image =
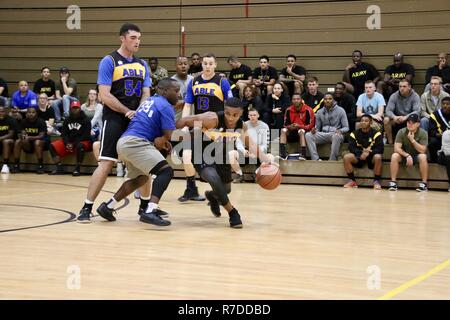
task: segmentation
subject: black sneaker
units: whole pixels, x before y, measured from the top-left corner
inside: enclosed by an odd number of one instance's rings
[[[73,174],[71,175],[76,177],[81,175],[79,171],[77,170],[76,170],[72,173]]]
[[[20,169],[19,165],[15,164],[17,165],[13,165],[10,170],[10,173],[20,173]]]
[[[156,214],[160,215],[161,216],[168,216],[168,213],[164,211],[159,208],[158,208],[154,210]],[[145,208],[144,208],[139,207],[138,214],[140,216],[147,211],[146,210]]]
[[[199,195],[197,186],[195,189],[186,189],[183,195],[184,196],[179,197],[178,200],[180,202],[186,202],[190,200],[193,201],[205,201],[205,197]]]
[[[36,171],[37,174],[44,174],[45,172],[44,173],[44,169],[43,165],[39,165]]]
[[[427,183],[423,182],[420,182],[417,188],[416,187],[416,191],[420,192],[424,192],[428,191]]]
[[[241,183],[245,182],[244,177],[244,176],[240,174],[236,174],[234,180],[233,178],[233,183]]]
[[[140,217],[140,221],[142,222],[151,224],[159,226],[168,226],[172,223],[170,221],[162,219],[160,215],[158,213],[157,209],[156,209],[149,213],[142,213]]]
[[[64,174],[64,170],[63,170],[62,166],[57,165],[55,170],[52,171],[48,174],[51,175],[62,175]]]
[[[90,216],[91,218],[92,214],[91,209],[84,207],[80,210],[79,215],[77,219],[77,222],[82,223],[91,223]]]
[[[207,198],[209,202],[206,204],[209,206],[212,213],[215,217],[219,217],[221,216],[220,207],[219,201],[214,197],[213,191],[206,191],[205,194],[206,200]]]
[[[109,221],[116,221],[116,219],[113,214],[114,212],[115,214],[115,210],[113,209],[108,208],[106,203],[104,201],[96,210],[99,215],[103,218]]]
[[[234,209],[230,212],[229,213],[229,217],[230,227],[235,228],[241,228],[243,227],[241,219],[239,214],[237,210],[235,209]]]
[[[396,191],[398,190],[398,186],[396,182],[394,181],[390,181],[389,184],[389,191]]]

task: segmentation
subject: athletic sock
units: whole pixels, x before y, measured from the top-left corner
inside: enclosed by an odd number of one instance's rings
[[[158,204],[151,202],[148,205],[147,210],[146,208],[146,213],[149,213],[153,211],[153,210],[158,208],[159,206]]]
[[[188,177],[186,178],[187,184],[187,189],[194,190],[196,187],[195,178],[195,174],[194,176]]]
[[[150,201],[150,197],[146,198],[142,197],[140,197],[140,209],[141,209],[145,210],[147,207]]]
[[[356,181],[355,178],[353,171],[352,173],[349,173],[347,174],[350,179],[354,181]]]
[[[301,147],[300,150],[301,150],[301,154],[304,156],[306,156],[306,147]]]
[[[83,208],[88,208],[89,210],[93,210],[92,209],[94,202],[91,201],[86,199],[84,204]]]
[[[380,181],[381,180],[381,176],[379,175],[375,175],[374,178],[374,180],[376,180]]]
[[[114,209],[114,208],[117,203],[117,202],[113,196],[107,203],[106,202],[108,208],[110,209]]]
[[[242,169],[240,169],[235,173],[241,176],[243,175]]]

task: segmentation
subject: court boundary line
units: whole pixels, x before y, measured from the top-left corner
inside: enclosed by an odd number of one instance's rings
[[[394,297],[412,287],[422,282],[450,266],[450,259],[447,260],[437,265],[431,269],[424,273],[408,281],[396,288],[377,298],[377,300],[388,300]]]

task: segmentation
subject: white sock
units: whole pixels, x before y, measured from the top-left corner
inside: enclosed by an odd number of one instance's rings
[[[107,203],[107,207],[110,209],[114,209],[114,208],[117,203],[117,202],[114,198],[113,196]]]
[[[155,203],[150,202],[147,208],[146,213],[150,213],[151,212],[155,209],[159,208],[159,205]]]
[[[94,202],[87,199],[85,200],[85,204],[94,204]]]
[[[237,174],[242,176],[243,174],[242,169],[240,169],[236,172]]]

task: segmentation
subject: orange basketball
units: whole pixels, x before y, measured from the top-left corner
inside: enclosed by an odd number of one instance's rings
[[[273,164],[270,164],[266,166],[261,166],[257,169],[256,174],[256,180],[259,185],[263,188],[267,190],[271,190],[275,189],[281,184],[282,176],[279,167]]]

